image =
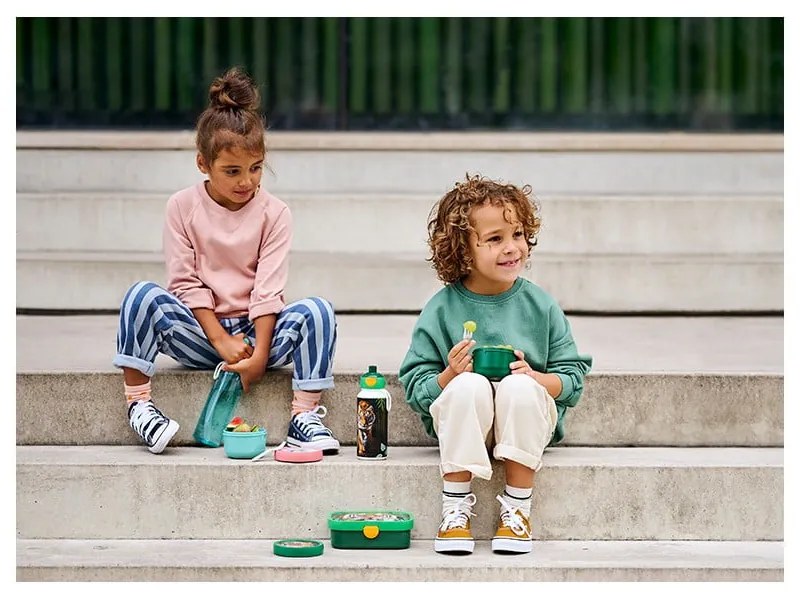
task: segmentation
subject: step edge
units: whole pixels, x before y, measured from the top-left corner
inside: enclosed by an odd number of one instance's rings
[[[690,133],[678,132],[656,133],[592,132],[395,132],[387,133],[365,132],[305,132],[273,131],[266,135],[269,151],[340,151],[344,150],[433,151],[469,152],[481,151],[512,152],[518,151],[571,152],[601,151],[610,152],[755,152],[784,153],[784,133]],[[195,150],[195,132],[191,130],[153,131],[17,130],[16,135],[16,150]]]
[[[659,446],[642,447],[586,446],[557,446],[547,450],[543,458],[545,466],[552,469],[705,469],[784,470],[784,447],[681,447]],[[273,460],[260,461],[256,463],[247,460],[235,461],[226,457],[223,450],[192,446],[170,447],[167,453],[155,457],[142,446],[119,445],[109,446],[87,445],[53,446],[36,445],[24,446],[16,445],[16,467],[34,468],[39,467],[56,468],[60,467],[113,468],[141,466],[156,468],[267,468],[284,469],[286,465]],[[395,446],[387,461],[359,461],[355,455],[355,446],[343,446],[338,457],[330,457],[312,466],[324,468],[366,468],[401,469],[411,465],[432,469],[439,467],[439,455],[436,446]],[[48,459],[54,455],[62,462],[53,463]]]
[[[625,252],[615,253],[551,253],[536,250],[534,260],[554,263],[579,259],[584,262],[595,263],[612,260],[622,263],[639,261],[668,263],[673,262],[685,263],[689,256],[694,261],[706,261],[711,263],[736,264],[754,262],[783,263],[785,254],[781,252],[749,253],[721,253],[717,254],[705,253],[663,253],[655,254],[639,253],[633,254]],[[19,262],[101,262],[148,263],[163,262],[163,254],[159,252],[124,252],[102,251],[48,250],[17,250],[15,259]],[[362,264],[366,255],[362,252],[351,251],[291,250],[290,254],[297,257],[314,259],[343,260],[349,259]],[[379,252],[370,252],[366,257],[383,263],[386,259],[404,263],[419,263],[420,267],[427,266],[424,261],[426,254],[411,252]]]

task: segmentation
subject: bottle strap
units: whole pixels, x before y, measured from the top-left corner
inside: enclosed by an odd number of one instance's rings
[[[217,402],[223,390],[219,389],[212,393],[209,399],[205,415],[203,430],[207,432],[211,425],[211,420],[214,414]],[[213,376],[214,383],[212,387],[216,385],[216,381],[219,377],[223,366],[226,362],[222,361],[217,366],[214,371]],[[224,381],[220,383],[224,386]]]

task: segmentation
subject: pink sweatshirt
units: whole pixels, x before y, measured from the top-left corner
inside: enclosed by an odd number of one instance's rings
[[[251,321],[258,317],[279,312],[284,306],[284,291],[288,276],[288,258],[292,237],[292,217],[287,205],[261,188],[253,199],[238,211],[231,211],[218,204],[209,196],[203,182],[173,194],[168,200],[163,237],[163,248],[167,272],[168,290],[190,308],[212,308],[217,317],[247,316]]]

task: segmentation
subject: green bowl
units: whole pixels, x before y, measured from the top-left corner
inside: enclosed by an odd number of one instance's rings
[[[493,381],[498,381],[510,374],[511,370],[509,365],[517,360],[513,350],[505,348],[485,346],[473,349],[473,371],[484,376]]]

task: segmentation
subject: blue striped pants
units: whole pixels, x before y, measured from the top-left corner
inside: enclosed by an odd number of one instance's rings
[[[176,297],[157,284],[150,282],[138,282],[129,289],[121,304],[119,327],[117,335],[117,353],[113,361],[114,366],[132,368],[151,378],[155,371],[154,361],[160,351],[185,366],[198,369],[212,369],[222,360],[206,336],[191,310]],[[336,322],[333,307],[326,299],[311,297],[286,305],[277,316],[267,367],[281,367],[293,363],[292,387],[296,390],[315,391],[334,387],[332,367],[336,341]],[[243,333],[255,339],[255,326],[246,316],[220,319],[221,326],[231,335]]]

